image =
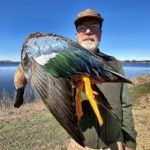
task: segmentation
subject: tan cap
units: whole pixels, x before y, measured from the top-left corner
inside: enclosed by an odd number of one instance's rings
[[[76,21],[75,19],[74,23],[76,27],[82,19],[87,18],[93,18],[97,19],[100,23],[103,22],[103,19],[99,13],[95,11],[90,9],[87,9],[77,14]]]

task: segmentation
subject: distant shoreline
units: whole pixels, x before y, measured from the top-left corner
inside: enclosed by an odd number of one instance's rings
[[[136,63],[150,63],[150,60],[125,60],[120,62],[125,63],[131,63],[129,62]]]
[[[122,63],[130,63],[128,62],[137,63],[150,63],[150,60],[122,60],[124,61],[121,60]],[[20,61],[6,60],[0,60],[0,63],[20,63]]]
[[[20,63],[20,61],[7,60],[0,60],[0,63]]]

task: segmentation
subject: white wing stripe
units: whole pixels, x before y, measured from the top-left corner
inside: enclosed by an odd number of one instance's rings
[[[53,53],[55,52],[51,53],[47,55],[42,55],[38,57],[34,58],[40,65],[45,65],[49,60],[49,59],[53,58],[57,55],[59,54],[57,53]]]

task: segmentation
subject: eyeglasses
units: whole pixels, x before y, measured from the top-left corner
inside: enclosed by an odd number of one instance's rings
[[[82,33],[86,32],[87,29],[89,29],[93,32],[98,31],[96,30],[100,29],[100,26],[97,22],[97,24],[85,25],[78,25],[77,28],[77,32],[82,32]]]

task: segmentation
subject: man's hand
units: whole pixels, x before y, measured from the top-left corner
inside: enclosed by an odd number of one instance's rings
[[[136,148],[133,148],[125,146],[125,150],[136,150]]]

